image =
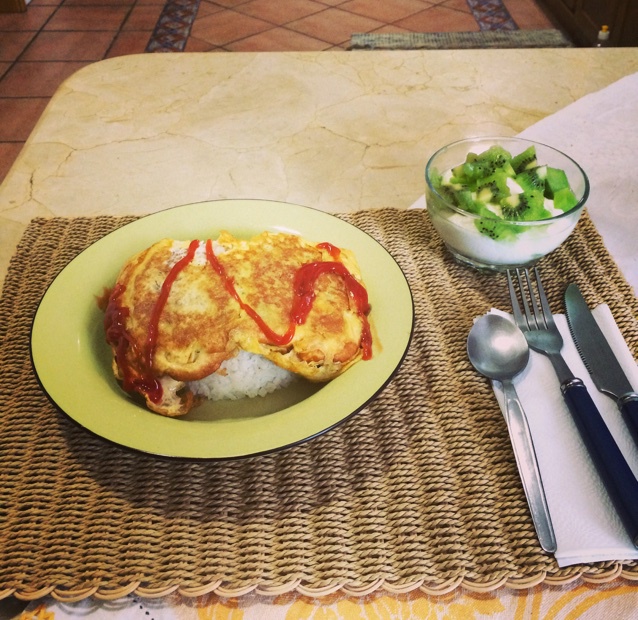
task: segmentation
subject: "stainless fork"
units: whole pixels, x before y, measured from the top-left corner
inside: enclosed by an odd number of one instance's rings
[[[561,352],[563,345],[563,340],[553,318],[540,278],[537,268],[534,268],[535,278],[539,301],[537,301],[528,269],[516,269],[516,275],[524,316],[522,313],[517,298],[511,271],[507,272],[509,290],[515,322],[524,333],[530,347],[535,350],[546,355],[550,360],[561,383],[574,377],[563,358]]]
[[[582,380],[574,376],[561,354],[563,339],[556,325],[543,288],[538,269],[534,267],[534,283],[527,268],[507,271],[508,285],[515,321],[524,334],[530,347],[548,357],[560,382],[561,391],[583,441],[611,499],[634,545],[638,548],[638,482],[617,445]],[[515,281],[520,295],[520,305],[518,298]]]

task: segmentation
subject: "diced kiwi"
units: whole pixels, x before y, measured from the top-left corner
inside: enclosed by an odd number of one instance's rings
[[[437,168],[433,168],[430,173],[430,179],[433,187],[436,188],[440,187],[443,181],[443,179],[442,175]]]
[[[501,200],[500,204],[503,218],[511,221],[522,220],[529,221],[543,219],[550,217],[550,213],[544,208],[544,198],[542,192],[535,190],[530,190],[519,194],[513,194]]]
[[[521,153],[513,157],[511,161],[511,165],[517,174],[527,169],[533,168],[537,166],[537,158],[534,144]]]
[[[507,183],[508,175],[499,168],[495,173],[477,181],[476,184],[477,200],[484,203],[499,203],[500,200],[510,195],[510,189]]]
[[[555,192],[554,197],[554,206],[555,208],[563,211],[567,211],[573,208],[578,202],[578,201],[572,190],[568,186]]]
[[[481,177],[483,172],[479,165],[479,168],[474,161],[467,161],[452,170],[453,178],[456,179],[463,179],[467,182],[472,182]]]
[[[479,155],[470,152],[466,157],[466,161],[452,169],[452,174],[451,183],[456,183],[473,190],[477,190],[477,182],[493,175],[498,172],[502,172],[507,176],[515,177],[515,172],[511,166],[510,161],[511,156],[508,152],[500,147],[493,147]]]
[[[494,145],[482,153],[478,155],[476,159],[473,163],[475,173],[481,173],[473,178],[485,177],[493,174],[498,169],[503,167],[511,161],[511,154],[502,147],[498,145]]]
[[[477,230],[482,234],[499,241],[515,238],[518,232],[518,226],[506,223],[498,219],[488,217],[484,217],[477,220],[475,223]]]
[[[474,199],[471,191],[465,190],[464,191],[460,191],[456,193],[457,201],[457,205],[461,208],[471,213],[478,213],[480,207]]]
[[[512,166],[510,162],[507,162],[498,170],[503,172],[506,176],[513,178],[515,177],[516,173]]]
[[[453,204],[458,205],[457,191],[449,185],[445,184],[441,184],[437,187],[436,185],[435,187],[442,198]]]
[[[465,161],[452,168],[451,177],[432,172],[432,183],[442,197],[462,209],[479,216],[475,224],[481,233],[498,240],[511,239],[525,228],[510,222],[549,219],[552,215],[545,207],[545,198],[553,198],[556,209],[567,211],[577,203],[564,171],[544,165],[538,166],[536,151],[533,145],[515,157],[498,144],[481,153],[468,153]]]
[[[453,176],[449,179],[449,184],[457,191],[475,191],[476,187],[476,181],[467,177],[462,175],[458,176]]]
[[[570,187],[569,182],[565,173],[563,170],[554,168],[548,166],[545,181],[545,195],[549,198],[554,198],[555,194],[561,190]]]
[[[525,191],[540,191],[544,194],[546,185],[547,167],[545,166],[541,166],[539,167],[529,168],[515,176],[515,180],[521,187]]]
[[[452,169],[452,179],[467,179],[471,178],[468,173],[471,169],[471,162],[465,162],[453,168]]]

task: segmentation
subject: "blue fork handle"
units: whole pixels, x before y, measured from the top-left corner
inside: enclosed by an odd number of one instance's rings
[[[603,481],[605,487],[634,545],[638,548],[638,481],[626,461],[603,419],[583,382],[577,378],[564,382],[560,387],[581,436]]]
[[[629,429],[636,444],[638,445],[638,397],[635,393],[631,393],[624,396],[619,399],[619,406],[625,423]]]

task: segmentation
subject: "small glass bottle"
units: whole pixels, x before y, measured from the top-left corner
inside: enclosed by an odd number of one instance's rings
[[[596,47],[606,47],[608,44],[609,34],[609,29],[607,25],[603,25],[600,30],[597,38]]]

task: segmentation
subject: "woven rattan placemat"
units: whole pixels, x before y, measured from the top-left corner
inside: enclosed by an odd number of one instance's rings
[[[481,275],[450,260],[424,212],[384,209],[340,215],[377,239],[394,256],[406,274],[414,296],[417,322],[410,350],[398,374],[373,403],[335,429],[300,446],[274,454],[227,462],[188,462],[162,459],[123,450],[85,432],[52,406],[36,381],[29,358],[29,329],[40,298],[57,273],[86,246],[133,218],[36,219],[30,223],[12,260],[0,305],[0,597],[14,592],[31,599],[50,592],[69,601],[91,595],[116,598],[132,591],[147,596],[167,593],[239,595],[257,586],[260,592],[275,593],[293,589],[317,595],[338,590],[359,594],[381,587],[397,593],[419,587],[427,592],[443,592],[461,585],[486,590],[505,584],[522,587],[545,581],[561,584],[582,575],[603,581],[620,575],[638,578],[638,562],[579,565],[561,569],[538,546],[503,420],[489,384],[472,370],[465,354],[466,338],[474,317],[494,307],[509,308],[504,276]],[[561,295],[568,281],[577,281],[590,305],[608,303],[634,354],[638,351],[637,302],[586,214],[569,240],[540,264],[553,310],[562,311]]]

